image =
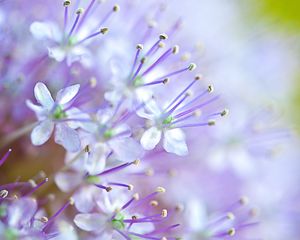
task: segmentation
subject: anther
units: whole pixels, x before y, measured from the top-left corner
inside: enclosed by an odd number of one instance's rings
[[[164,42],[160,42],[158,45],[159,48],[164,48],[166,44]]]
[[[33,179],[29,179],[28,181],[31,186],[32,187],[36,187],[37,185],[35,181]]]
[[[95,88],[97,85],[97,79],[95,77],[91,77],[90,82],[89,80],[90,86],[91,88]]]
[[[222,117],[225,116],[227,116],[229,114],[229,110],[228,109],[224,109],[220,114]]]
[[[117,4],[116,3],[113,7],[113,11],[116,12],[120,11],[120,6]]]
[[[140,164],[140,160],[138,159],[137,159],[133,161],[133,164],[137,166],[138,165]]]
[[[137,216],[134,215],[130,218],[132,218],[132,220],[137,220]]]
[[[159,35],[159,39],[162,40],[167,40],[168,39],[168,35],[164,33],[163,33]]]
[[[108,192],[110,192],[112,189],[112,187],[108,186],[104,189]]]
[[[165,84],[169,83],[170,79],[168,78],[165,79],[161,82],[164,84]]]
[[[178,204],[175,206],[175,210],[178,212],[182,212],[184,210],[184,206],[182,204]]]
[[[150,205],[154,207],[156,207],[160,204],[157,202],[159,201],[154,200],[150,201]]]
[[[86,145],[84,149],[84,152],[89,153],[90,153],[90,146],[88,145]]]
[[[147,176],[153,176],[154,174],[154,170],[151,168],[150,168],[146,170],[145,173]]]
[[[164,218],[166,218],[168,215],[167,209],[163,209],[161,213],[161,216]]]
[[[200,80],[204,77],[200,74],[199,74],[195,76],[195,80]]]
[[[6,190],[4,189],[0,191],[0,198],[4,199],[5,198],[8,196],[9,192]]]
[[[44,223],[47,223],[49,219],[45,216],[44,216],[42,217],[41,217],[40,221]]]
[[[178,54],[179,50],[179,46],[177,45],[175,45],[172,50],[173,55],[174,54]]]
[[[209,120],[208,122],[208,126],[214,126],[216,124],[215,120]]]
[[[71,197],[69,200],[70,205],[74,205],[75,203],[74,199]]]
[[[156,192],[161,193],[165,193],[166,192],[165,188],[161,187],[157,187],[156,190]]]
[[[230,212],[228,213],[227,213],[226,217],[228,218],[226,219],[233,220],[235,218],[234,214]]]
[[[67,0],[65,0],[63,4],[64,7],[66,7],[70,5],[71,3],[71,1]]]
[[[191,72],[192,71],[195,69],[196,69],[197,65],[195,63],[191,63],[188,68]]]
[[[106,27],[100,29],[100,33],[104,34],[103,35],[107,33],[108,33],[109,29]]]
[[[195,117],[197,117],[201,116],[202,113],[200,109],[196,109],[198,110],[195,110],[193,114],[194,114]]]
[[[191,58],[191,54],[188,52],[184,53],[181,57],[182,62],[183,61],[187,61]]]
[[[230,228],[227,233],[229,236],[234,236],[235,234],[235,229],[234,228]]]
[[[139,195],[140,194],[137,193],[133,194],[134,201],[135,200],[139,200]]]
[[[214,89],[213,85],[209,85],[207,90],[208,90],[209,93],[211,93],[215,90]]]
[[[143,45],[141,44],[137,44],[136,48],[139,50],[142,50],[143,49]]]
[[[134,189],[134,186],[131,184],[128,185],[128,190],[130,190],[130,191]]]
[[[243,196],[239,199],[239,203],[242,205],[247,205],[249,203],[249,199],[245,196]]]
[[[141,60],[141,63],[144,64],[146,62],[147,58],[145,57],[144,56]]]
[[[82,14],[84,11],[84,9],[82,8],[78,8],[76,12],[77,15]]]
[[[162,237],[161,240],[167,240],[167,238],[166,237]]]
[[[155,28],[157,26],[157,22],[154,20],[149,20],[148,23],[148,27],[151,28]]]

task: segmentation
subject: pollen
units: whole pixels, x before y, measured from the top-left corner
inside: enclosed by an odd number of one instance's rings
[[[133,197],[135,200],[139,200],[139,195],[140,194],[136,193],[134,195],[133,193]]]
[[[143,45],[141,44],[137,44],[136,48],[139,50],[142,50],[143,49]]]
[[[195,68],[196,70],[197,65],[195,63],[191,63],[188,67],[188,70],[193,71]]]
[[[79,15],[83,13],[84,11],[84,9],[82,8],[78,8],[76,12],[77,15]]]
[[[225,116],[227,116],[229,114],[229,110],[228,109],[224,109],[220,114],[222,117]]]
[[[71,1],[67,0],[65,2],[64,0],[63,6],[66,7],[70,5],[71,3]]]
[[[173,55],[174,54],[178,54],[179,52],[179,46],[177,45],[175,45],[172,50]]]
[[[162,40],[167,40],[168,39],[168,35],[164,33],[163,33],[159,35],[159,39]]]
[[[249,201],[248,197],[244,196],[243,196],[239,199],[239,203],[242,205],[246,205],[250,202]]]
[[[230,228],[227,233],[229,236],[234,236],[235,234],[235,229],[234,228]]]
[[[154,207],[156,207],[160,204],[157,202],[159,201],[154,200],[150,201],[150,205]]]
[[[100,29],[100,33],[103,34],[103,35],[108,33],[109,29],[110,28],[105,27]]]
[[[116,12],[120,11],[120,6],[117,4],[116,3],[113,7],[113,11]]]
[[[165,218],[168,216],[168,212],[167,209],[163,209],[161,215],[164,219]]]
[[[209,93],[211,93],[215,90],[214,89],[213,85],[209,85],[207,90],[208,90]]]

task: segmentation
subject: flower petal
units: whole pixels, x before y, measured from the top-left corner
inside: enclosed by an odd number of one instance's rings
[[[64,192],[68,192],[73,190],[78,186],[79,186],[82,181],[83,176],[79,173],[75,172],[76,173],[70,172],[60,172],[56,174],[54,180],[59,189]]]
[[[54,101],[47,87],[44,83],[40,82],[39,82],[35,85],[34,90],[34,94],[36,99],[41,105],[49,110],[51,110],[54,104]]]
[[[75,152],[80,150],[81,144],[80,139],[78,134],[74,129],[70,128],[67,124],[63,123],[60,123],[56,125],[55,138],[55,142],[61,145],[67,150],[71,152]]]
[[[60,47],[54,47],[50,48],[49,46],[48,51],[48,55],[49,57],[54,59],[59,62],[61,62],[65,59],[66,55],[66,54],[65,50]]]
[[[80,86],[80,84],[75,84],[68,87],[61,89],[57,94],[56,98],[56,102],[60,104],[65,104],[72,100],[77,94],[79,90]]]
[[[92,214],[77,214],[74,219],[74,224],[75,222],[76,226],[85,231],[101,231],[105,226],[108,219],[103,215],[95,213],[90,213]]]
[[[155,147],[159,142],[160,141],[162,132],[155,127],[151,127],[151,128],[145,131],[140,141],[143,148],[147,150],[151,150],[155,148]]]
[[[48,120],[43,120],[45,121],[40,122],[33,130],[31,134],[31,138],[32,144],[38,146],[43,144],[47,141],[48,141],[51,136],[52,132],[53,132],[54,124],[52,121]]]
[[[52,40],[57,41],[59,36],[57,35],[60,35],[58,29],[54,24],[47,22],[41,22],[35,21],[37,22],[33,22],[30,26],[30,31],[35,38],[39,40],[45,40],[49,39]]]
[[[89,154],[88,154],[84,164],[85,170],[87,170],[90,175],[98,174],[104,170],[106,163],[106,157],[109,151],[109,150],[105,144],[96,144],[91,150]]]
[[[164,139],[163,146],[166,151],[170,153],[173,153],[180,156],[184,156],[188,154],[188,150],[187,145],[185,141],[185,136],[182,130],[180,129],[172,129],[170,130],[166,130],[164,133]]]
[[[139,143],[134,140],[135,139],[129,138],[116,138],[118,139],[113,139],[110,141],[109,142],[110,147],[112,148],[115,155],[118,160],[126,162],[135,160],[136,159],[140,158],[143,154],[143,150]]]
[[[9,206],[8,211],[8,222],[9,226],[14,227],[19,227],[29,222],[33,217],[36,212],[37,208],[37,204],[36,200],[29,198],[25,197],[15,201]]]

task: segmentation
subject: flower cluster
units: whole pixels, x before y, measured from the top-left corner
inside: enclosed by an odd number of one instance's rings
[[[25,153],[24,168],[36,168],[31,160],[42,161],[42,171],[27,181],[15,180],[0,186],[0,237],[5,240],[26,239],[93,239],[104,240],[117,239],[136,240],[140,239],[165,240],[192,239],[199,240],[228,239],[260,239],[260,217],[256,208],[259,200],[255,199],[250,203],[244,192],[252,198],[250,179],[257,179],[259,172],[255,169],[266,159],[276,158],[278,145],[282,146],[291,135],[289,131],[281,125],[264,124],[275,115],[267,109],[256,110],[254,118],[251,111],[236,109],[230,98],[215,92],[214,87],[198,70],[206,66],[196,48],[180,36],[181,19],[173,19],[165,12],[166,6],[163,1],[136,2],[128,0],[115,3],[99,0],[79,1],[46,1],[30,2],[30,12],[26,2],[0,1],[0,40],[3,47],[0,51],[0,124],[0,147],[6,150],[9,145],[18,152]],[[0,160],[1,169],[15,163],[6,163],[10,150]],[[234,116],[229,119],[224,118],[229,114],[228,106],[233,109]],[[5,181],[13,176],[3,174]],[[26,166],[27,157],[32,165]]]

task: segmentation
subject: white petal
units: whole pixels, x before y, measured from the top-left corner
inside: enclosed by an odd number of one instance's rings
[[[8,222],[10,226],[15,227],[19,227],[29,222],[33,217],[36,212],[37,208],[37,204],[36,200],[29,198],[22,198],[20,199],[15,201],[9,206],[8,211]]]
[[[48,39],[52,40],[57,41],[60,36],[57,35],[60,35],[58,28],[53,24],[48,22],[33,22],[30,26],[30,31],[35,38],[39,40],[44,40]]]
[[[38,146],[43,144],[47,141],[49,140],[53,131],[54,125],[52,121],[48,120],[43,120],[45,121],[40,122],[33,130],[31,134],[31,138],[32,144]]]
[[[65,104],[72,100],[77,94],[79,90],[80,86],[79,84],[75,84],[68,87],[62,89],[57,93],[56,100],[59,104]]]
[[[67,54],[67,65],[70,66],[75,62],[78,61],[82,62],[86,66],[90,66],[91,64],[91,60],[90,62],[91,56],[91,55],[89,51],[86,48],[78,46],[76,47],[72,47],[72,48]]]
[[[33,104],[31,100],[26,100],[26,104],[30,109],[34,111],[39,121],[44,120],[46,119],[49,111],[46,109],[38,105]]]
[[[188,154],[188,150],[187,145],[185,141],[185,136],[182,130],[180,129],[172,129],[170,130],[166,130],[164,133],[164,139],[163,146],[166,151],[170,153],[173,153],[180,156],[184,156]]]
[[[36,99],[41,105],[49,110],[51,110],[54,104],[54,101],[47,87],[44,83],[39,82],[35,85],[34,90],[34,94]]]
[[[59,62],[61,62],[65,59],[66,55],[66,51],[63,48],[59,47],[54,47],[50,48],[49,46],[48,51],[48,55],[49,57],[54,59]]]
[[[155,147],[159,142],[160,141],[162,132],[155,127],[151,127],[151,128],[145,131],[140,141],[143,148],[147,150],[151,150],[155,148]]]
[[[80,173],[74,172],[76,173],[70,172],[60,172],[56,174],[54,179],[56,184],[60,190],[64,192],[68,192],[74,190],[82,181],[83,177]]]
[[[77,214],[74,219],[74,223],[81,229],[85,231],[101,231],[105,225],[108,220],[106,216],[105,218],[105,215],[95,214],[97,213],[94,213],[90,214]]]
[[[85,170],[87,170],[91,176],[92,175],[97,174],[103,171],[105,167],[106,163],[106,157],[108,153],[109,150],[105,144],[97,144],[96,146],[92,148],[90,153],[87,156],[85,163]]]
[[[61,145],[67,150],[71,152],[75,152],[80,150],[81,144],[80,139],[78,134],[75,129],[70,128],[67,124],[63,123],[60,123],[56,125],[55,138],[55,142]]]
[[[112,148],[115,155],[118,160],[126,162],[136,160],[134,159],[139,159],[143,154],[143,150],[139,143],[134,140],[135,139],[129,138],[119,138],[109,141],[110,148],[111,147]]]
[[[89,187],[86,187],[86,186],[82,188],[73,195],[74,200],[76,209],[80,212],[83,213],[87,213],[92,211],[96,204],[96,202],[95,197],[96,199],[97,194],[102,194],[102,190],[99,189],[93,186]]]

